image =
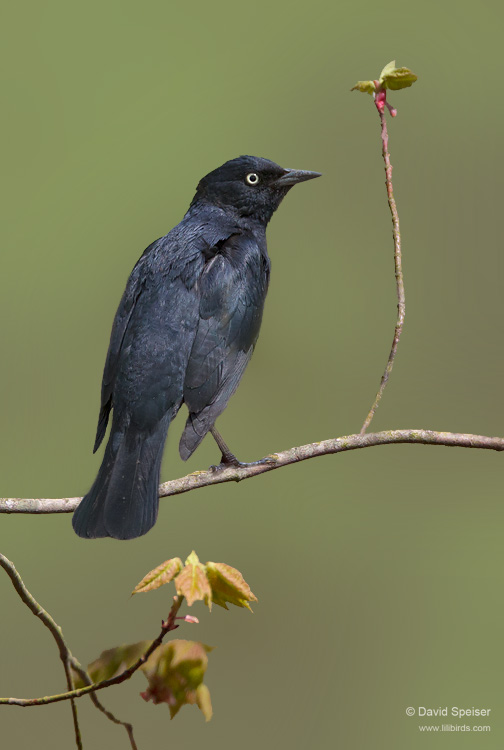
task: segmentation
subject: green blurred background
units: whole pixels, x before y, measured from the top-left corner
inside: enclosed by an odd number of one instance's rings
[[[0,403],[2,417],[0,494],[8,497],[58,497],[85,493],[94,479],[100,458],[92,455],[101,377],[112,320],[130,270],[145,247],[181,220],[201,175],[242,152],[268,157],[285,166],[322,171],[324,178],[292,190],[269,227],[272,280],[257,352],[219,427],[240,458],[249,460],[299,444],[358,431],[375,394],[391,342],[396,308],[390,219],[385,194],[378,119],[369,97],[348,91],[358,79],[374,78],[393,57],[420,76],[415,87],[389,96],[400,115],[389,124],[396,196],[401,218],[408,315],[398,360],[372,429],[423,428],[502,435],[503,323],[502,180],[502,3],[453,2],[389,5],[367,2],[158,2],[33,2],[10,4],[3,22],[3,186]],[[61,624],[74,653],[86,664],[107,647],[155,636],[170,604],[168,589],[130,600],[129,593],[145,572],[169,557],[196,550],[202,560],[224,561],[240,569],[259,599],[253,612],[194,609],[202,623],[176,633],[215,645],[207,675],[215,713],[208,725],[196,708],[185,708],[171,724],[167,708],[142,702],[143,676],[101,694],[107,706],[135,725],[139,748],[346,748],[502,748],[504,740],[502,673],[503,457],[493,452],[418,446],[387,446],[308,462],[235,485],[218,486],[162,501],[159,522],[149,535],[135,542],[81,541],[71,531],[70,516],[0,516],[0,550],[15,562],[31,591]],[[57,651],[48,633],[29,613],[1,574],[0,695],[35,696],[61,691],[64,684]],[[70,706],[59,704],[44,708],[0,710],[0,747],[72,748]],[[492,707],[491,720],[452,723],[491,724],[491,734],[423,735],[404,709],[419,706]],[[126,733],[102,717],[86,700],[79,701],[85,748],[127,748]],[[176,455],[182,415],[169,433],[162,478],[174,478],[218,461],[216,448],[208,438],[186,466]]]

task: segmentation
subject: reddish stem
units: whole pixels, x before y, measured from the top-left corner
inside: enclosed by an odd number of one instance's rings
[[[388,146],[388,133],[384,109],[385,105],[390,109],[386,99],[386,90],[378,88],[375,97],[375,103],[379,114],[381,125],[382,155],[385,163],[386,185],[389,206],[392,218],[393,230],[395,271],[398,306],[397,318],[392,345],[385,370],[382,376],[379,389],[374,402],[361,429],[361,436],[365,433],[369,426],[380,401],[392,369],[404,323],[405,315],[405,294],[402,267],[401,242],[399,219],[393,192],[392,175],[392,168]]]

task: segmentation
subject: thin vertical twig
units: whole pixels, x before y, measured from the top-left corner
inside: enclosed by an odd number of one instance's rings
[[[397,308],[397,317],[392,345],[385,370],[382,376],[379,389],[373,404],[363,424],[360,434],[364,435],[370,424],[381,399],[393,366],[405,318],[405,294],[402,267],[401,242],[399,219],[393,192],[392,169],[388,147],[388,134],[384,110],[377,107],[381,123],[382,155],[385,163],[386,183],[388,202],[392,218],[393,228],[394,252],[396,287],[398,303]]]

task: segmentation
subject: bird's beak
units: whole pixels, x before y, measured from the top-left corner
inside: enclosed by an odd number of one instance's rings
[[[310,171],[287,169],[283,175],[272,183],[274,187],[289,187],[301,182],[319,177],[321,176],[321,173]]]

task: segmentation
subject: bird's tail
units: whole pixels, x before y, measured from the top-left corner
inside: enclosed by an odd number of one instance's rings
[[[111,537],[119,539],[132,539],[143,535],[149,531],[156,521],[158,510],[158,489],[162,454],[170,420],[167,415],[149,432],[135,428],[131,424],[124,430],[116,429],[113,425],[102,463],[95,482],[74,513],[72,523],[75,532],[81,537],[86,538]]]

